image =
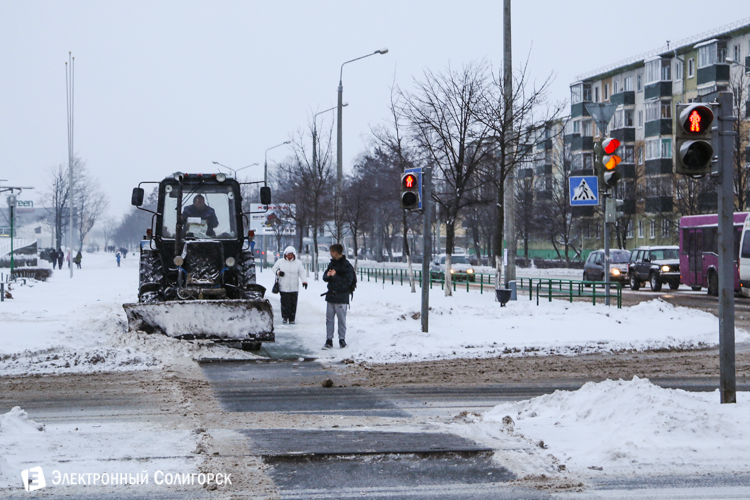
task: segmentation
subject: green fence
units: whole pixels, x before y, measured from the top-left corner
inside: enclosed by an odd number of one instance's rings
[[[572,302],[573,298],[591,299],[592,304],[603,303],[606,295],[604,282],[549,278],[534,278],[520,277],[516,279],[517,291],[526,291],[531,301],[536,297],[538,306],[540,297],[545,298],[551,302],[552,298],[565,298]],[[357,267],[358,282],[390,283],[392,285],[409,285],[409,274],[408,269],[396,269]],[[463,273],[452,280],[452,287],[454,291],[461,290],[469,291],[478,289],[481,295],[486,287],[493,294],[495,273],[476,273],[463,275]],[[622,284],[618,283],[610,283],[611,297],[616,300],[618,309],[622,304]],[[445,279],[442,273],[430,273],[429,285],[431,289],[439,284],[442,291],[445,286]],[[413,271],[417,287],[422,287],[422,273],[421,268]],[[326,264],[319,266],[320,273],[327,268]],[[307,268],[312,269],[308,264]]]

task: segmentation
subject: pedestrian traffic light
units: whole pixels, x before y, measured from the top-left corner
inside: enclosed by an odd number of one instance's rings
[[[710,105],[699,103],[691,104],[677,104],[677,112],[675,169],[676,173],[690,176],[696,178],[711,173],[714,153],[712,142],[712,124],[715,117]]]
[[[419,193],[419,185],[417,175],[410,173],[406,173],[401,175],[401,191],[400,196],[401,204],[401,208],[407,210],[418,210],[420,198]]]

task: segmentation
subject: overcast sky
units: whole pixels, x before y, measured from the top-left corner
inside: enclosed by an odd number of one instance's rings
[[[37,194],[24,194],[23,199],[35,199],[46,188],[45,173],[50,166],[67,162],[65,66],[70,50],[75,57],[75,154],[85,160],[111,198],[110,214],[117,217],[128,209],[131,189],[141,180],[158,180],[175,171],[213,172],[212,160],[237,168],[256,162],[262,165],[243,171],[260,180],[265,149],[285,141],[308,123],[312,114],[336,105],[339,66],[345,61],[387,47],[390,52],[347,65],[344,72],[344,161],[345,170],[371,143],[370,127],[382,124],[388,119],[389,88],[394,81],[405,88],[427,68],[436,71],[483,59],[498,68],[502,62],[502,0],[252,1],[56,1],[0,0],[0,178],[9,184],[35,186]],[[599,67],[750,16],[748,2],[725,0],[708,9],[705,1],[632,0],[625,3],[576,0],[529,0],[513,2],[514,66],[530,55],[530,72],[539,80],[554,72],[553,99],[568,99],[568,87],[577,75]],[[269,163],[285,158],[285,147],[269,152]],[[329,128],[334,112],[319,117],[319,128]]]

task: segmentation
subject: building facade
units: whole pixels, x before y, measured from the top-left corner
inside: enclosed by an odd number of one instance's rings
[[[582,76],[570,86],[571,95],[570,118],[565,128],[564,143],[572,151],[572,175],[594,175],[593,146],[603,136],[585,106],[589,103],[611,103],[617,106],[607,131],[609,136],[618,139],[622,144],[618,152],[624,161],[617,167],[622,176],[617,188],[616,197],[624,201],[612,244],[630,249],[643,245],[678,244],[679,217],[696,213],[716,213],[717,201],[714,181],[709,178],[693,180],[674,174],[676,104],[712,100],[715,91],[734,91],[739,133],[735,154],[736,171],[740,178],[735,184],[739,193],[737,211],[746,209],[747,181],[743,174],[750,158],[748,127],[750,110],[750,18],[610,66]],[[582,245],[589,249],[603,247],[600,210],[578,209],[575,214],[581,218]]]

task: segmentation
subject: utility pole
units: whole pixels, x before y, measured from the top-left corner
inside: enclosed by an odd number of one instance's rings
[[[734,246],[733,207],[734,199],[733,176],[733,139],[737,132],[733,130],[733,122],[737,118],[733,116],[733,93],[724,91],[718,93],[718,105],[719,111],[717,133],[719,155],[718,162],[719,178],[718,201],[718,215],[719,313],[720,359],[720,391],[721,403],[736,403],[735,345],[734,290],[736,267],[734,259]]]
[[[68,67],[68,62],[66,62],[66,81],[68,132],[69,168],[69,217],[69,230],[68,234],[69,250],[69,263],[70,277],[73,278],[73,267],[72,263],[73,257],[72,253],[73,243],[73,229],[74,199],[75,189],[73,172],[74,140],[74,63],[75,59],[69,51],[69,57],[70,67]]]
[[[422,274],[421,318],[422,332],[428,332],[429,309],[430,271],[430,264],[432,256],[431,234],[432,214],[432,209],[433,203],[431,199],[432,167],[428,166],[423,168],[422,181],[423,228],[423,251]]]
[[[504,214],[506,246],[508,251],[508,260],[505,272],[504,283],[506,290],[509,286],[509,282],[516,280],[516,266],[515,261],[517,250],[515,219],[515,181],[514,162],[511,162],[511,167],[506,177],[504,196]],[[506,138],[511,138],[513,133],[512,114],[513,87],[512,70],[512,47],[511,24],[511,0],[504,0],[503,46],[504,50],[503,61],[504,75],[503,79],[504,95],[504,126]],[[512,157],[515,152],[511,150],[505,155]]]
[[[15,224],[17,196],[21,193],[23,189],[35,189],[32,187],[24,187],[2,186],[0,188],[0,192],[4,192],[9,191],[10,193],[7,199],[8,207],[9,205],[10,227],[10,272],[9,276],[12,277],[13,275],[15,265],[14,256],[14,252]],[[14,193],[18,190],[18,194]]]

